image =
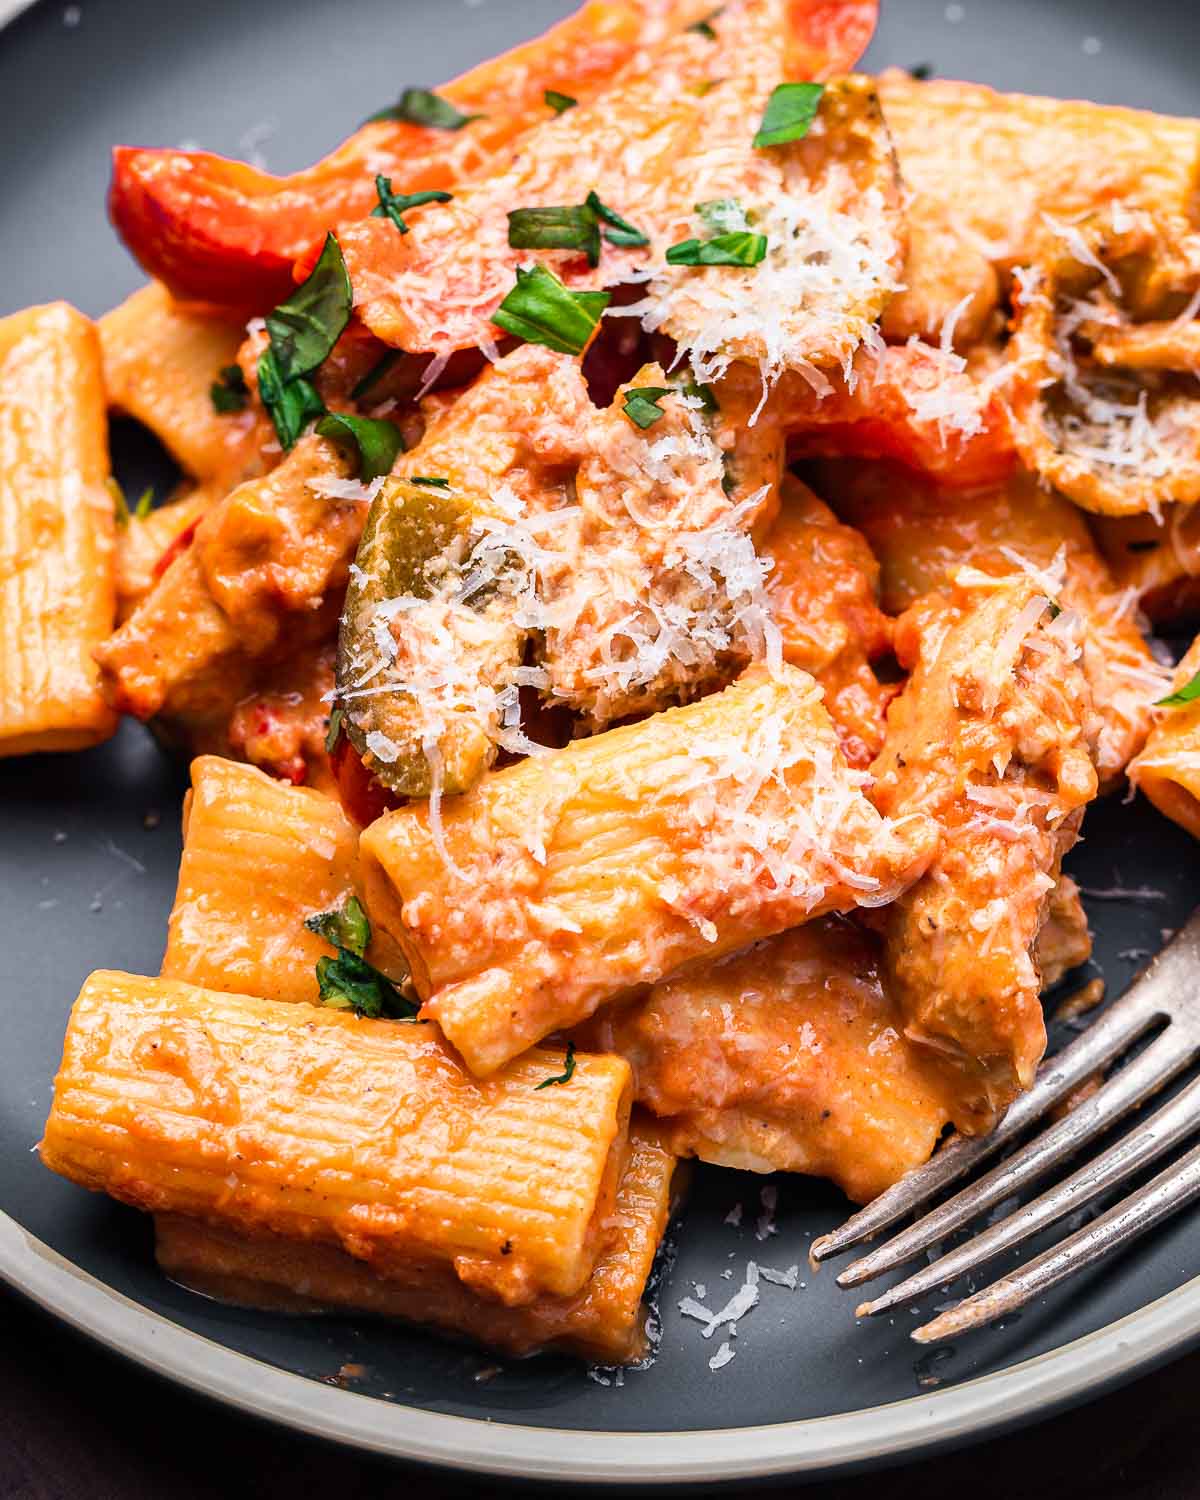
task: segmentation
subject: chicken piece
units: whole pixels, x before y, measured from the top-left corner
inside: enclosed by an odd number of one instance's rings
[[[664,1139],[674,1151],[727,1167],[758,1172],[791,1171],[830,1177],[855,1201],[866,1202],[927,1159],[949,1120],[958,1077],[936,1054],[906,1039],[902,1014],[885,987],[881,943],[875,935],[843,919],[827,918],[811,922],[712,963],[699,964],[653,987],[646,998],[604,1009],[583,1032],[580,1043],[622,1054],[633,1066],[635,1097],[660,1116]]]
[[[964,566],[1002,580],[1024,571],[1041,584],[1061,607],[1076,611],[1082,620],[1082,664],[1101,723],[1096,762],[1103,791],[1119,785],[1127,763],[1140,751],[1152,723],[1152,703],[1166,691],[1167,671],[1153,658],[1139,627],[1136,594],[1119,587],[1106,566],[1078,509],[1038,484],[1026,470],[1016,469],[1005,483],[968,490],[939,487],[893,466],[842,462],[823,465],[817,481],[844,520],[861,530],[881,564],[883,608],[898,615],[925,593],[944,587]]]
[[[1033,1077],[1046,1043],[1033,951],[1064,856],[1077,838],[1084,809],[1097,792],[1094,750],[1097,729],[1089,688],[1079,663],[1069,614],[1050,619],[1051,600],[1031,578],[1022,577],[926,596],[897,622],[896,654],[913,675],[889,711],[887,739],[874,767],[873,801],[893,820],[918,811],[938,820],[943,847],[922,879],[900,896],[885,918],[888,982],[906,1018],[908,1037],[939,1052],[962,1072],[954,1124],[971,1133],[986,1130]]]
[[[606,409],[592,406],[577,361],[528,344],[506,356],[455,401],[431,401],[425,438],[402,458],[375,500],[358,553],[340,633],[339,696],[351,742],[369,770],[398,795],[463,791],[491,764],[498,748],[526,752],[530,743],[519,726],[518,686],[542,691],[545,705],[568,709],[590,729],[686,700],[729,679],[750,660],[766,656],[772,636],[763,574],[751,534],[766,529],[777,509],[784,440],[769,412],[751,426],[758,383],[736,378],[722,384],[718,411],[669,384],[660,366],[646,366]],[[647,389],[660,392],[645,429],[632,421],[624,402]]]
[[[843,754],[852,766],[867,766],[882,746],[885,708],[897,689],[878,680],[870,664],[891,650],[891,623],[878,607],[879,566],[860,533],[839,523],[834,513],[805,485],[790,475],[783,480],[781,513],[763,543],[772,567],[767,586],[773,617],[781,634],[784,659],[812,674],[824,690],[826,708],[837,727]]]

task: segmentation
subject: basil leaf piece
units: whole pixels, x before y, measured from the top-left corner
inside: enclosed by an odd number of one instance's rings
[[[802,138],[806,135],[815,117],[825,86],[819,83],[783,83],[776,86],[769,99],[758,130],[752,141],[756,148],[770,147],[788,143]]]
[[[348,323],[352,305],[351,285],[339,244],[332,231],[327,236],[320,256],[308,278],[264,320],[280,378],[285,382],[311,373],[325,360]]]
[[[620,215],[603,203],[593,189],[587,196],[585,204],[606,227],[603,233],[604,238],[609,244],[619,247],[643,247],[649,244],[649,238]]]
[[[260,399],[270,416],[282,448],[290,452],[311,421],[324,415],[326,410],[323,400],[308,380],[300,376],[287,382],[281,376],[273,348],[269,347],[260,356],[257,368]]]
[[[698,383],[689,375],[681,382],[681,390],[684,395],[699,400],[704,411],[709,414],[717,413],[720,409],[719,404],[712,386],[708,384]]]
[[[366,123],[384,120],[399,121],[427,127],[457,131],[474,120],[484,118],[482,114],[463,115],[454,105],[431,90],[410,87],[405,89],[398,102],[369,116]]]
[[[632,387],[625,392],[623,409],[625,414],[634,425],[643,430],[647,429],[660,419],[665,414],[657,404],[662,397],[673,392],[671,388],[649,387]]]
[[[351,398],[356,401],[362,399],[395,365],[403,357],[404,351],[398,350],[388,350],[367,372],[352,389]]]
[[[249,393],[241,366],[235,363],[221,368],[218,373],[218,378],[210,387],[210,397],[214,410],[221,415],[240,412],[246,408]]]
[[[589,206],[574,207],[560,206],[516,209],[508,213],[508,244],[515,248],[548,248],[578,250],[586,255],[590,266],[595,267],[599,264],[601,246],[599,227],[596,216]]]
[[[721,15],[724,5],[711,11],[704,17],[684,29],[688,32],[696,33],[711,41],[716,41],[717,37],[711,22]]]
[[[545,89],[543,95],[544,103],[554,111],[557,116],[575,107],[578,103],[578,100],[569,95],[550,89]]]
[[[346,950],[360,958],[364,955],[371,938],[371,926],[363,908],[356,896],[350,896],[341,906],[306,918],[304,924],[307,929],[321,937],[333,947]]]
[[[719,235],[707,241],[691,239],[669,247],[666,253],[666,261],[671,265],[702,266],[726,265],[752,267],[760,263],[766,255],[768,241],[765,236],[747,231],[740,231]]]
[[[371,964],[348,949],[340,948],[336,958],[324,956],[317,960],[316,969],[320,1003],[339,1010],[351,1010],[360,1017],[376,1019],[414,1020],[420,1008],[407,998],[395,984]]]
[[[389,218],[403,236],[410,231],[402,215],[406,210],[432,202],[442,203],[451,201],[453,195],[445,191],[431,190],[421,191],[411,194],[397,194],[393,192],[390,178],[376,174],[375,185],[379,201],[371,216]]]
[[[516,283],[490,320],[503,330],[526,342],[541,344],[557,352],[578,355],[585,349],[610,298],[610,294],[602,291],[572,292],[546,267],[538,263],[529,268],[519,267],[516,272]]]
[[[443,477],[419,476],[409,476],[408,483],[428,487],[448,490],[450,486],[449,480]]]
[[[109,480],[109,486],[114,502],[114,517],[118,529],[124,529],[133,520],[143,520],[149,515],[153,507],[154,492],[152,486],[146,487],[131,511],[124,493],[115,480]]]
[[[572,1077],[576,1066],[575,1047],[573,1042],[568,1042],[564,1070],[561,1074],[550,1076],[535,1086],[535,1091],[539,1091],[553,1085],[559,1085],[568,1083]]]
[[[332,754],[336,746],[341,733],[344,711],[341,707],[335,707],[329,717],[324,745],[327,754]]]
[[[1156,701],[1156,706],[1183,706],[1200,699],[1200,670],[1190,680],[1179,689]]]
[[[330,413],[319,422],[316,429],[317,433],[334,441],[357,455],[359,468],[358,478],[365,483],[389,474],[397,456],[405,447],[400,429],[391,421],[354,416],[343,413]]]

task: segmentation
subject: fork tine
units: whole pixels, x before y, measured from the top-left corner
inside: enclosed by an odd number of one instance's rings
[[[1010,1275],[1004,1277],[912,1332],[911,1337],[920,1344],[939,1342],[994,1321],[1020,1307],[1084,1267],[1140,1237],[1143,1233],[1200,1197],[1200,1146],[1196,1146],[1178,1161],[1092,1223]]]
[[[1004,1162],[862,1258],[855,1261],[836,1277],[840,1286],[853,1288],[915,1257],[998,1202],[1043,1175],[1107,1129],[1187,1067],[1197,1052],[1188,1032],[1172,1027],[1101,1087],[1099,1091]]]
[[[1136,984],[1114,1003],[1079,1037],[1044,1063],[1032,1088],[1016,1100],[992,1132],[982,1137],[954,1137],[923,1166],[905,1176],[837,1228],[814,1241],[810,1251],[814,1261],[823,1261],[883,1231],[959,1179],[1029,1127],[1096,1070],[1106,1065],[1144,1032],[1157,1016],[1154,1005],[1146,1003],[1144,991]]]
[[[855,1309],[858,1317],[871,1316],[916,1299],[1016,1245],[1120,1183],[1200,1129],[1200,1079],[1196,1080],[1112,1147],[1037,1199],[924,1269]]]

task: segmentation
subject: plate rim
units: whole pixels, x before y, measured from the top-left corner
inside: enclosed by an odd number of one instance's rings
[[[1148,1371],[1200,1342],[1200,1275],[1094,1333],[1002,1370],[893,1403],[827,1416],[756,1426],[664,1432],[581,1431],[446,1414],[337,1388],[235,1351],[140,1304],[82,1269],[0,1211],[0,1280],[79,1332],[167,1380],[247,1414],[362,1451],[442,1469],[512,1479],[619,1485],[661,1486],[823,1475],[875,1467],[967,1444],[1080,1403]]]
[[[0,1209],[0,1282],[76,1331],[165,1380],[248,1415],[358,1450],[441,1469],[511,1479],[619,1485],[674,1485],[822,1475],[873,1468],[979,1441],[1099,1396],[1200,1345],[1200,1275],[1093,1333],[999,1371],[894,1402],[828,1416],[733,1428],[638,1432],[554,1428],[443,1413],[341,1389],[231,1349],[128,1297],[63,1256]],[[0,0],[0,33],[8,32],[20,17],[50,0]]]

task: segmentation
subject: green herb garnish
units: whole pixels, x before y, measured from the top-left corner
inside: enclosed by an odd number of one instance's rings
[[[616,212],[601,201],[593,189],[585,200],[585,204],[606,227],[602,232],[605,240],[615,247],[643,247],[649,244],[648,237]]]
[[[258,362],[259,395],[273,422],[282,448],[290,451],[311,419],[323,415],[327,408],[307,378],[328,356],[349,321],[352,303],[351,285],[337,238],[329,232],[317,262],[306,280],[264,320],[270,341]]]
[[[317,960],[316,969],[320,1002],[332,1008],[353,1010],[358,1016],[409,1020],[416,1018],[418,1008],[391,980],[363,957],[371,938],[370,922],[357,898],[351,895],[342,906],[307,918],[304,925],[337,950],[337,957],[324,956]]]
[[[341,707],[335,707],[329,717],[324,745],[327,754],[332,754],[336,746],[341,733],[344,711]]]
[[[760,148],[782,145],[803,138],[807,133],[815,117],[825,86],[819,83],[783,83],[776,86],[769,99],[759,128],[753,139],[753,146]]]
[[[926,62],[922,62],[909,67],[907,71],[912,78],[919,81],[926,81],[930,79],[934,71],[933,64]]]
[[[447,490],[451,487],[449,480],[443,477],[429,476],[409,476],[408,483],[417,485]]]
[[[508,244],[515,248],[547,248],[576,250],[586,255],[591,267],[598,266],[601,248],[599,224],[596,215],[588,205],[572,207],[565,206],[521,208],[508,212]]]
[[[406,88],[395,105],[383,109],[368,117],[367,123],[384,120],[405,122],[421,126],[456,131],[484,115],[476,113],[464,115],[451,103],[432,91],[420,88]]]
[[[1156,706],[1183,706],[1200,699],[1200,670],[1190,680],[1179,689],[1156,701]]]
[[[220,414],[238,413],[245,409],[249,393],[241,366],[235,363],[221,368],[218,373],[218,379],[210,385],[210,398],[215,411]]]
[[[528,268],[519,267],[516,272],[516,283],[491,318],[495,325],[526,342],[540,344],[558,352],[579,355],[586,347],[611,296],[605,291],[569,291],[553,273],[540,263]]]
[[[568,1083],[572,1077],[576,1067],[575,1048],[573,1042],[569,1042],[567,1046],[564,1070],[561,1074],[550,1076],[535,1086],[535,1091],[539,1091],[553,1085],[559,1085]]]
[[[121,530],[127,527],[131,520],[143,520],[149,515],[153,507],[153,486],[146,487],[131,511],[123,491],[114,479],[109,483],[114,502],[114,513],[116,524]]]
[[[358,457],[358,477],[365,483],[389,474],[397,456],[405,447],[400,429],[391,421],[354,416],[343,413],[330,413],[319,422],[316,429],[317,433],[334,441]]]
[[[706,241],[691,239],[669,247],[665,255],[668,264],[691,266],[712,266],[716,265],[753,267],[761,262],[766,254],[768,242],[766,236],[748,231],[738,231],[718,235]]]
[[[701,19],[685,28],[686,32],[696,33],[711,41],[717,40],[717,35],[711,24],[722,12],[725,7],[721,6],[713,10]]]
[[[421,191],[410,194],[398,194],[393,192],[390,178],[376,174],[375,185],[379,201],[371,216],[389,218],[402,235],[409,233],[409,228],[402,216],[404,211],[432,202],[441,203],[451,201],[452,195],[448,192],[433,190]]]
[[[736,232],[744,230],[750,223],[750,218],[738,200],[730,198],[699,202],[694,205],[694,210],[713,234]]]
[[[711,385],[697,382],[689,375],[682,380],[681,385],[682,393],[686,396],[699,400],[704,411],[711,415],[720,410],[717,398]]]
[[[543,95],[545,104],[554,111],[557,116],[577,106],[578,100],[569,95],[550,89],[545,89]]]
[[[623,409],[625,414],[634,425],[643,430],[647,429],[665,415],[657,403],[663,397],[672,393],[671,388],[649,387],[631,387],[625,392]]]

